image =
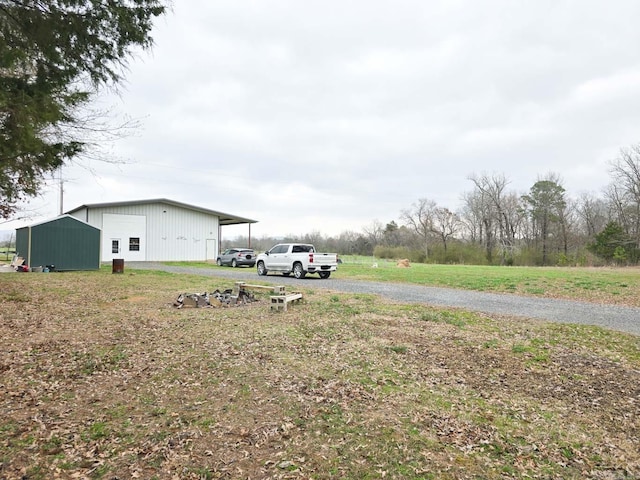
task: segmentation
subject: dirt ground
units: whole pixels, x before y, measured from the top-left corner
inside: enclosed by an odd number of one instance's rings
[[[142,272],[124,275],[88,273],[1,275],[0,280],[0,479],[92,478],[127,479],[408,478],[565,478],[640,479],[640,339],[594,327],[546,324],[415,305],[395,305],[371,296],[303,290],[304,300],[284,312],[271,312],[268,295],[258,294],[259,302],[237,307],[175,309],[172,304],[178,294],[227,287],[215,279]]]

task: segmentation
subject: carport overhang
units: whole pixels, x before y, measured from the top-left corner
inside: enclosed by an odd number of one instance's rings
[[[221,216],[225,214],[221,214],[219,217],[219,229],[218,236],[220,243],[222,240],[222,227],[232,225],[240,225],[247,224],[248,232],[248,243],[247,247],[251,248],[252,241],[251,232],[251,225],[258,222],[257,221],[240,217],[228,215],[226,216]]]

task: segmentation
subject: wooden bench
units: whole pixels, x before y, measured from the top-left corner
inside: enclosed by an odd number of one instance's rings
[[[273,286],[255,285],[247,284],[243,282],[235,282],[235,290],[238,291],[242,289],[255,290],[270,291],[277,295],[285,295],[285,286]]]

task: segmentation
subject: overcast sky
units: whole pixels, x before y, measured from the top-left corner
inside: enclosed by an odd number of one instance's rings
[[[640,142],[640,2],[636,0],[593,1],[531,0],[302,1],[178,0],[169,14],[156,22],[154,51],[135,56],[119,96],[105,99],[120,114],[140,119],[141,125],[135,134],[106,147],[116,159],[128,162],[119,166],[90,161],[91,172],[74,166],[63,169],[65,211],[83,204],[155,198],[166,198],[253,219],[252,236],[299,234],[315,231],[330,235],[400,219],[400,212],[421,198],[432,199],[445,208],[459,209],[462,193],[473,190],[470,174],[501,173],[511,180],[510,189],[523,194],[546,172],[559,173],[570,196],[600,191],[610,182],[608,162],[624,147]],[[52,184],[42,197],[29,205],[38,214],[27,223],[56,217],[60,207],[58,188]],[[235,227],[222,229],[224,238],[248,232]],[[23,225],[15,222],[0,226],[4,229]]]

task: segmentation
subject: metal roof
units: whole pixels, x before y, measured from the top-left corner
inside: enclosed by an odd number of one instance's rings
[[[17,231],[23,228],[30,228],[54,222],[59,220],[63,218],[68,218],[72,220],[80,223],[95,229],[98,230],[100,229],[87,223],[82,220],[72,216],[68,214],[63,214],[53,218],[41,221],[29,225],[23,226],[25,227],[16,228]]]
[[[196,206],[175,201],[163,198],[158,199],[154,199],[116,202],[103,203],[85,204],[68,211],[64,213],[70,214],[79,210],[97,208],[104,208],[126,206],[152,204],[160,203],[191,210],[207,214],[218,216],[220,225],[232,225],[257,223],[257,220],[250,219],[237,216]]]

